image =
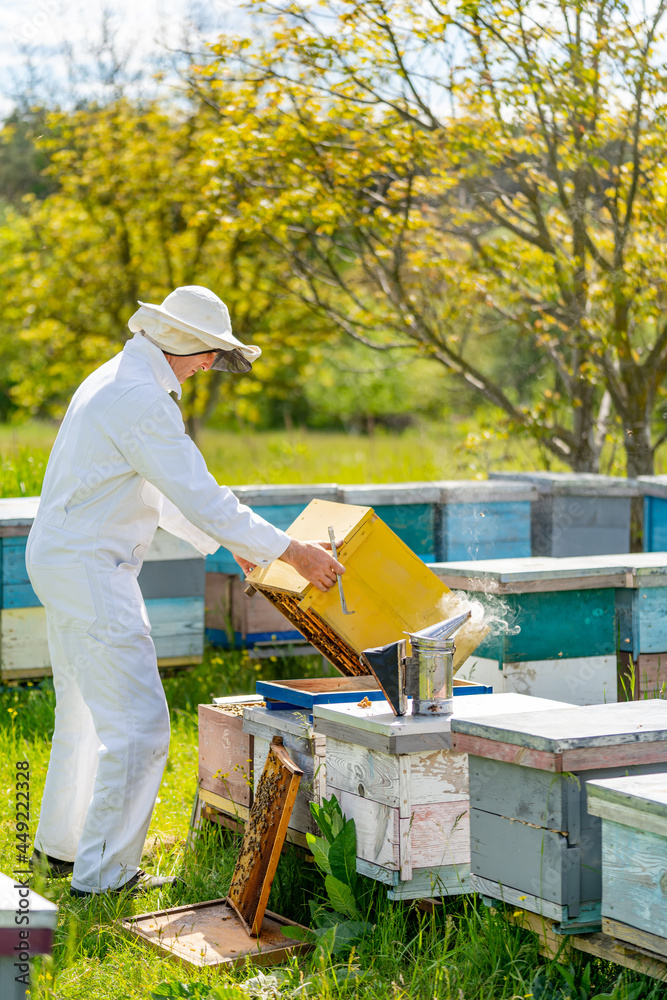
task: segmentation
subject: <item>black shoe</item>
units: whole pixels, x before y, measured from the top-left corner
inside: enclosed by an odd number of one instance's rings
[[[72,874],[74,866],[74,862],[61,860],[53,857],[38,850],[34,849],[32,856],[29,863],[31,869],[35,872],[41,872],[51,878],[60,878],[68,876]]]
[[[151,876],[139,869],[134,876],[121,886],[103,890],[99,894],[70,887],[70,895],[79,898],[108,893],[120,894],[126,892],[130,895],[137,896],[156,888],[161,888],[183,882],[177,876]]]

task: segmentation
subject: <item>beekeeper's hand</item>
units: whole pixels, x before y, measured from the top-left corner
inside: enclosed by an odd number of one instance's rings
[[[324,592],[330,589],[336,582],[337,575],[345,573],[345,567],[332,555],[330,542],[304,542],[293,539],[286,550],[279,558],[295,568],[299,574]]]
[[[234,559],[239,565],[245,574],[247,574],[256,568],[256,564],[243,557],[237,555],[232,553]]]

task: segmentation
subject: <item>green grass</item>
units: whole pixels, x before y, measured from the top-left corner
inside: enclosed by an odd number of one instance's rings
[[[239,433],[206,429],[202,432],[199,444],[214,475],[223,484],[336,482],[345,483],[428,481],[444,479],[485,478],[494,470],[543,468],[544,460],[532,442],[518,439],[500,440],[471,421],[438,426],[432,424],[395,435],[381,433],[371,436],[301,430]],[[57,432],[57,425],[30,421],[17,425],[0,425],[0,497],[39,494],[49,451]]]
[[[156,890],[139,902],[102,898],[91,901],[73,900],[68,894],[69,880],[47,882],[35,878],[35,888],[60,905],[54,959],[35,960],[31,1000],[146,1000],[161,982],[198,986],[203,997],[212,984],[229,983],[231,998],[251,996],[242,986],[258,972],[249,966],[228,974],[187,968],[119,934],[115,921],[127,914],[225,896],[239,843],[238,838],[206,822],[192,850],[185,847],[197,771],[196,705],[218,695],[252,691],[260,668],[264,677],[317,675],[321,670],[320,658],[251,662],[246,652],[208,652],[203,665],[164,678],[172,718],[172,737],[168,763],[149,832],[143,864],[151,871],[182,875],[186,885],[163,892]],[[536,938],[511,924],[503,912],[488,909],[475,896],[448,899],[432,913],[424,913],[413,903],[388,902],[384,888],[369,882],[371,900],[368,916],[375,928],[341,964],[317,963],[305,956],[288,964],[281,995],[288,997],[305,977],[313,977],[314,997],[365,1000],[507,1000],[563,1000],[570,995],[586,1000],[613,989],[614,1000],[657,1000],[662,988],[642,976],[623,973],[615,966],[579,955],[572,960],[578,993],[563,992],[564,979],[538,955]],[[13,870],[13,762],[28,759],[31,773],[31,832],[35,830],[55,705],[49,681],[0,690],[0,772],[5,801],[0,829],[0,872]],[[281,859],[269,907],[297,921],[308,922],[308,900],[322,893],[322,881],[315,867],[290,850]],[[347,967],[356,974],[343,983],[341,975]],[[587,965],[591,978],[591,987],[585,986]]]

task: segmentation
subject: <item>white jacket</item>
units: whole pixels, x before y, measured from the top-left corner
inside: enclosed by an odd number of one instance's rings
[[[228,487],[219,485],[207,469],[203,456],[185,431],[178,404],[167,394],[173,390],[180,397],[181,387],[162,351],[139,333],[126,343],[124,350],[89,376],[74,394],[51,453],[29,547],[29,565],[84,564],[94,573],[96,555],[103,564],[129,564],[136,575],[158,525],[194,544],[202,553],[213,553],[220,544],[256,563],[265,566],[280,556],[289,545],[290,537],[240,503]]]

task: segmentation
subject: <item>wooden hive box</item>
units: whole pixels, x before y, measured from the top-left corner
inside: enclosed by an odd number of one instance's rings
[[[0,873],[0,997],[4,1000],[24,1000],[28,992],[32,958],[37,955],[49,955],[52,950],[54,936],[58,918],[58,906],[39,895],[32,889],[25,888],[17,880],[25,877],[15,872],[13,877]],[[26,865],[20,864],[19,868],[27,868],[27,856]],[[23,918],[16,916],[24,913]]]
[[[313,707],[315,732],[326,738],[326,794],[336,796],[346,817],[355,820],[357,835],[357,871],[389,886],[390,899],[406,899],[454,895],[469,891],[470,856],[468,770],[466,754],[452,749],[451,718],[395,717],[386,702],[375,702],[369,709],[354,705],[321,705]],[[454,699],[454,716],[480,717],[501,712],[518,712],[557,707],[560,703],[513,694],[486,694]]]
[[[539,496],[532,507],[532,555],[562,557],[622,553],[629,553],[631,499],[639,495],[636,482],[624,478],[582,473],[531,472],[527,473],[491,473],[490,480],[514,480],[532,483],[537,487]]]
[[[644,499],[643,547],[645,552],[667,552],[667,476],[663,475],[655,476],[639,476],[636,481],[639,490]]]
[[[394,533],[424,562],[434,562],[439,546],[438,538],[439,526],[439,507],[440,491],[436,483],[408,483],[404,484],[379,484],[340,486],[340,498],[344,503],[373,508],[375,512]]]
[[[205,558],[190,544],[158,528],[138,579],[145,601],[160,667],[171,667],[201,662],[204,644],[204,610]],[[0,611],[2,680],[41,677],[51,673],[46,630],[46,614],[29,581],[25,561],[26,542],[39,502],[39,497],[16,500],[0,500],[0,552],[2,559],[2,607]]]
[[[664,960],[667,954],[667,772],[657,774],[635,775],[587,782],[588,811],[601,820],[602,838],[602,930],[614,938],[653,953]]]
[[[529,557],[531,553],[531,508],[538,496],[537,488],[531,483],[492,480],[444,481],[438,483],[440,502],[437,561],[476,560]]]
[[[258,514],[280,529],[286,530],[303,511],[310,501],[315,498],[335,501],[339,499],[339,487],[335,484],[259,484],[234,486],[230,488],[240,501],[250,507]],[[238,576],[241,570],[230,552],[223,547],[206,557],[206,571],[210,574],[232,574]]]
[[[619,644],[624,656],[626,677],[631,673],[627,665],[630,657],[634,666],[635,684],[635,697],[664,697],[667,684],[667,561],[665,554],[657,552],[632,553],[628,558],[631,569],[627,588],[617,590],[616,595],[619,630]]]
[[[227,818],[235,822],[246,822],[253,800],[253,761],[254,745],[253,736],[243,732],[243,708],[262,702],[261,695],[241,695],[217,699],[215,704],[202,704],[198,706],[198,782],[200,803],[214,813],[209,818]]]
[[[253,784],[256,788],[269,752],[270,743],[274,736],[280,736],[293,762],[304,772],[288,825],[287,840],[302,847],[307,847],[306,832],[318,832],[310,811],[310,801],[321,804],[325,788],[325,739],[316,733],[309,721],[307,711],[272,711],[259,707],[249,707],[244,710],[243,733],[253,740]]]
[[[262,646],[298,646],[304,643],[303,637],[270,601],[263,594],[258,593],[251,597],[245,593],[246,583],[239,575],[206,571],[206,638],[214,646],[228,648],[232,646],[236,648]]]
[[[496,691],[512,691],[585,705],[616,701],[618,696],[617,651],[619,641],[617,595],[624,588],[633,586],[632,561],[628,556],[600,556],[594,557],[508,559],[436,564],[431,567],[446,585],[453,589],[500,599],[500,606],[490,608],[519,630],[514,634],[491,634],[485,638],[459,672],[459,676],[492,685]]]
[[[404,631],[416,631],[448,617],[447,597],[449,590],[438,578],[374,512],[372,508],[314,500],[288,530],[292,537],[303,540],[328,538],[328,526],[333,525],[339,545],[338,555],[346,570],[342,580],[347,605],[352,614],[344,615],[336,586],[324,593],[309,583],[290,566],[278,560],[268,567],[255,570],[247,576],[247,582],[267,597],[314,647],[318,649],[344,675],[366,674],[358,655],[365,649],[402,639]],[[479,643],[478,627],[468,621],[457,634],[456,668]]]
[[[661,772],[667,763],[667,702],[657,700],[585,707],[578,706],[475,720],[455,717],[452,722],[452,747],[469,754],[471,859],[471,886],[488,898],[502,900],[556,921],[564,932],[600,929],[602,888],[600,820],[587,811],[586,780],[591,779]]]

